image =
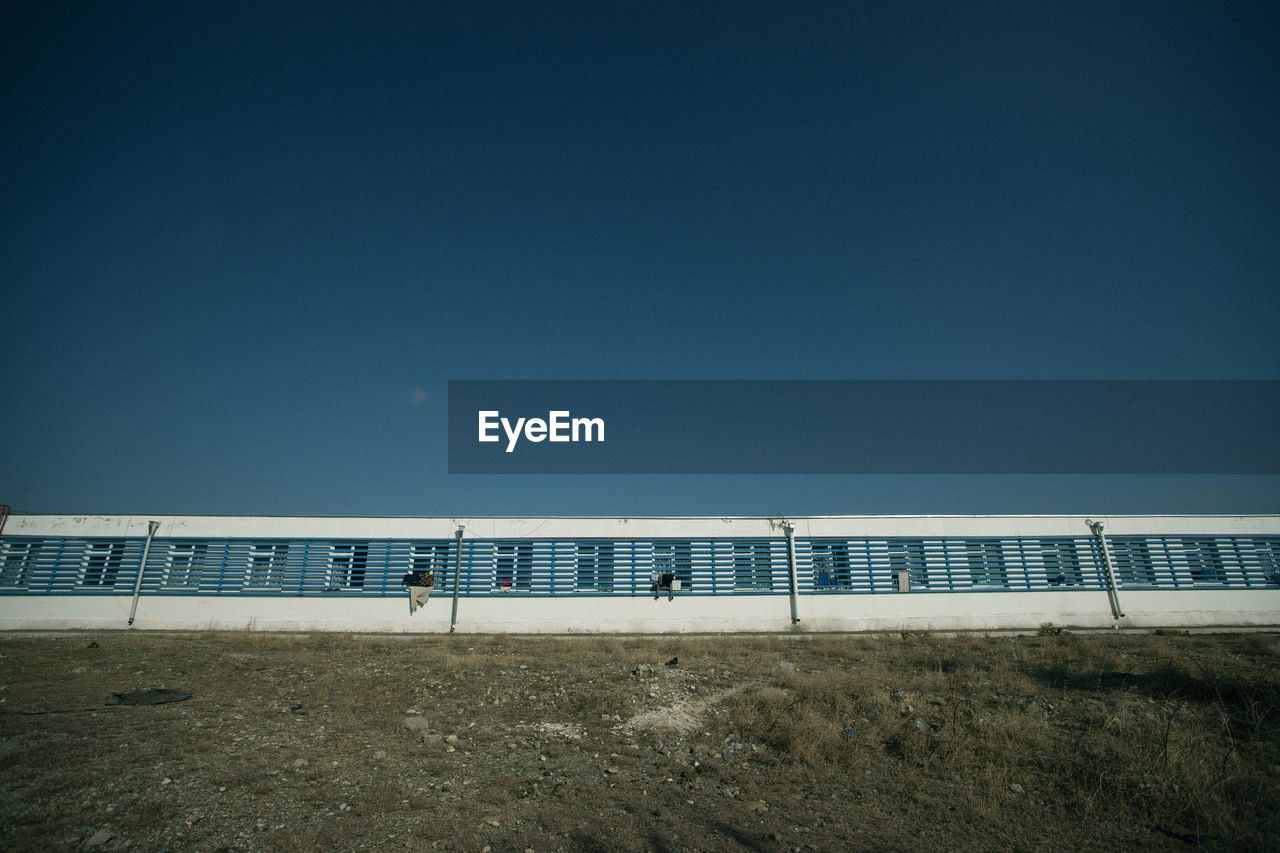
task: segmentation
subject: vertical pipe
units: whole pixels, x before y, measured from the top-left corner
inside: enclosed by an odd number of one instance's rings
[[[452,601],[450,627],[449,632],[453,633],[455,628],[457,615],[460,573],[461,569],[461,549],[464,530],[464,526],[459,526],[455,533],[456,542],[455,565]]]
[[[791,624],[798,624],[800,620],[798,613],[798,589],[794,537],[794,525],[789,522],[783,522],[783,529],[787,539],[787,545],[790,591],[790,602]]]
[[[130,628],[134,623],[141,590],[141,586],[152,540],[160,525],[156,520],[148,521],[148,533],[136,577],[130,613],[127,624]]]
[[[1119,619],[1125,617],[1118,596],[1118,590],[1108,546],[1103,530],[1103,523],[1086,519],[1086,524],[1090,527],[1098,541],[1102,552],[1104,567],[1107,575],[1109,600],[1113,613],[1114,618]]]

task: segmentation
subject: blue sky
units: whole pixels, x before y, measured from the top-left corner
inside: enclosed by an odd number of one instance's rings
[[[717,3],[213,4],[16,2],[0,13],[0,280],[0,341],[7,415],[0,419],[0,500],[18,511],[371,515],[1274,512],[1280,509],[1279,477],[460,476],[447,474],[445,396],[447,379],[1280,379],[1280,9],[1272,3]]]

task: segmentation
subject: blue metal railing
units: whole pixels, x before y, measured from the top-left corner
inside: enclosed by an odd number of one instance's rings
[[[144,538],[6,537],[0,538],[0,594],[130,594],[140,568],[144,595],[403,596],[402,574],[417,571],[433,571],[438,591],[452,593],[458,543],[453,539],[154,539],[145,567],[141,567]],[[786,539],[780,537],[731,539],[463,539],[458,592],[465,596],[608,596],[650,594],[652,576],[668,574],[680,581],[680,595],[751,595],[788,593],[790,580]],[[804,594],[875,594],[899,591],[899,576],[906,574],[911,592],[1105,590],[1106,576],[1101,550],[1095,537],[796,538],[795,545],[797,592]],[[1121,589],[1231,589],[1280,587],[1280,537],[1107,537],[1114,571]]]
[[[1280,537],[1234,537],[1192,536],[1188,537],[1109,537],[1108,541],[1118,582],[1122,587],[1164,589],[1196,589],[1272,587],[1280,586]]]
[[[899,573],[906,573],[912,592],[998,591],[1007,590],[1103,589],[1104,580],[1099,551],[1090,537],[988,538],[896,538],[822,539],[797,539],[797,568],[800,591],[826,593],[875,593],[899,591]]]

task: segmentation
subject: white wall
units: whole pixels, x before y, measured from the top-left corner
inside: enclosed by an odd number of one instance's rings
[[[457,631],[511,633],[932,630],[1033,629],[1048,621],[1060,626],[1105,627],[1114,623],[1105,591],[1054,590],[1031,592],[812,594],[799,597],[800,625],[792,627],[788,595],[677,596],[673,602],[642,596],[561,597],[481,596],[459,599]],[[159,538],[450,538],[461,524],[467,538],[783,538],[779,518],[359,518],[192,516],[76,516],[20,515],[10,517],[4,536],[73,536],[146,537],[148,520],[160,521]],[[407,597],[306,596],[292,597],[142,595],[134,628],[164,630],[242,629],[303,631],[448,632],[451,600],[447,591],[439,591],[425,610],[409,616]],[[1085,536],[1087,515],[1071,516],[853,516],[792,518],[798,537]],[[1280,625],[1280,589],[1120,590],[1120,601],[1127,615],[1120,627]],[[127,595],[42,595],[24,593],[0,596],[0,630],[47,629],[117,629],[126,627],[131,598]],[[1109,535],[1171,535],[1280,536],[1280,516],[1097,516]]]
[[[222,516],[117,516],[11,515],[3,533],[8,536],[87,536],[146,537],[148,520],[160,521],[157,538],[453,538],[459,525],[465,527],[464,538],[694,538],[783,537],[781,518],[749,517],[701,518],[679,517],[610,518],[518,517],[439,517],[405,518]],[[843,516],[791,518],[797,536],[910,536],[914,537],[989,536],[1089,536],[1086,519],[1104,522],[1106,535],[1280,535],[1280,515],[1214,516],[1027,515],[1023,516]]]
[[[1125,619],[1113,620],[1105,591],[839,594],[801,596],[798,601],[800,624],[791,626],[788,595],[697,596],[653,597],[551,597],[489,596],[458,599],[458,633],[621,633],[890,631],[1035,629],[1045,623],[1074,627],[1255,626],[1280,624],[1280,589],[1120,592]],[[407,595],[393,598],[318,597],[141,596],[134,627],[143,630],[227,630],[437,633],[448,632],[452,601],[448,594],[435,594],[425,608],[410,616]],[[0,630],[125,629],[132,599],[125,595],[0,596]]]

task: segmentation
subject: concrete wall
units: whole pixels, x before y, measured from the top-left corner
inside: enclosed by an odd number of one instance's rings
[[[1280,624],[1280,589],[1121,592],[1124,619],[1113,620],[1105,591],[845,594],[801,596],[798,603],[800,624],[791,626],[788,595],[691,596],[654,600],[650,597],[519,597],[491,596],[459,599],[457,631],[465,633],[621,633],[894,631],[1035,629],[1044,623],[1080,627],[1140,627],[1259,626]],[[227,630],[437,633],[448,632],[452,600],[446,593],[433,596],[426,608],[410,616],[407,596],[394,598],[314,597],[142,596],[133,628],[143,630]],[[126,628],[131,599],[122,595],[0,597],[0,630]]]
[[[457,632],[565,633],[576,632],[674,633],[695,632],[1035,629],[1043,623],[1083,627],[1234,626],[1280,625],[1280,587],[1244,589],[1119,590],[1125,618],[1115,621],[1105,591],[1068,589],[992,592],[932,592],[800,595],[798,600],[799,624],[792,626],[788,594],[690,595],[655,601],[648,595],[566,596],[485,595],[458,599]],[[467,538],[657,538],[722,539],[784,536],[780,518],[301,518],[206,516],[42,516],[11,516],[4,536],[146,537],[148,520],[160,521],[158,538],[301,538],[358,539],[451,538],[459,525]],[[142,595],[134,628],[160,630],[250,629],[276,631],[448,632],[452,602],[448,590],[439,590],[425,610],[409,615],[407,596]],[[797,537],[953,537],[1087,536],[1086,516],[853,516],[792,518]],[[127,626],[131,596],[108,593],[47,595],[24,593],[0,595],[0,630],[49,629],[119,629]],[[1105,523],[1108,536],[1150,535],[1280,536],[1280,516],[1091,516]]]
[[[460,525],[466,538],[686,538],[783,537],[782,518],[746,517],[702,518],[680,517],[591,518],[537,517],[436,517],[406,518],[134,515],[130,516],[12,515],[3,530],[6,536],[146,537],[149,520],[159,521],[158,538],[344,538],[367,539],[396,538],[452,539]],[[1280,515],[1224,516],[1186,516],[1022,515],[1018,516],[835,516],[790,518],[797,537],[868,537],[891,536],[923,537],[980,536],[993,537],[1089,535],[1086,519],[1104,522],[1107,535],[1280,535]]]

